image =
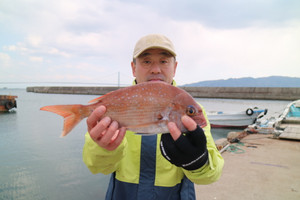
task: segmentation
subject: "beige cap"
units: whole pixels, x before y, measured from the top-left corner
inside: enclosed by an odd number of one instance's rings
[[[174,46],[172,42],[166,36],[158,34],[151,34],[143,37],[139,40],[138,41],[135,46],[133,56],[134,59],[138,57],[141,53],[148,49],[154,48],[158,48],[167,50],[168,51],[175,57],[176,55]]]

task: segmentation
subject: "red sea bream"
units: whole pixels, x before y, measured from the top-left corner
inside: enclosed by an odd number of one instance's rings
[[[181,117],[186,114],[195,120],[198,125],[202,127],[206,126],[206,121],[201,108],[191,95],[179,88],[162,82],[146,82],[114,91],[93,100],[89,102],[89,105],[82,105],[78,104],[72,105],[55,105],[42,107],[41,110],[53,112],[64,117],[64,126],[62,136],[66,135],[83,119],[89,116],[93,110],[101,105],[106,106],[106,112],[104,116],[108,116],[117,121],[121,127],[125,127],[129,130],[142,134],[147,134],[168,133],[167,122],[175,122],[179,129],[183,132],[186,130],[181,121]]]

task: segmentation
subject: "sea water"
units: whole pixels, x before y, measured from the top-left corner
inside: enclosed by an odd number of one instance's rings
[[[104,199],[109,179],[109,175],[93,174],[88,170],[82,160],[82,150],[84,143],[84,135],[87,130],[85,120],[82,121],[67,137],[59,138],[63,125],[63,118],[55,114],[38,110],[43,106],[47,105],[66,104],[85,104],[90,100],[98,96],[92,95],[43,94],[35,93],[28,93],[23,89],[0,89],[0,94],[11,95],[17,95],[17,110],[7,113],[0,113],[0,199],[18,199],[53,200],[62,199],[67,200],[98,199]],[[269,111],[268,116],[274,115],[275,116],[280,114],[289,101],[238,100],[226,99],[195,99],[204,106],[207,111],[241,111],[251,107],[268,108]],[[230,129],[212,129],[212,134],[215,139],[226,137]]]

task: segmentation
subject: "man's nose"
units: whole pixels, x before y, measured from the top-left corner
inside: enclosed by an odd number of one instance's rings
[[[154,65],[151,66],[151,73],[156,73],[154,74],[158,73],[161,73],[161,69],[159,65],[160,64],[156,62],[152,64]]]

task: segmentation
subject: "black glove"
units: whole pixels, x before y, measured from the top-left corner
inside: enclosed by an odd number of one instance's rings
[[[208,151],[206,146],[207,140],[206,142],[206,137],[204,133],[202,127],[201,129],[197,124],[197,128],[193,131],[189,131],[184,134],[182,134],[175,142],[170,134],[171,133],[166,134],[162,134],[161,138],[160,147],[161,152],[164,157],[170,162],[178,167],[182,167],[187,170],[193,170],[198,169],[204,165],[208,160]]]

